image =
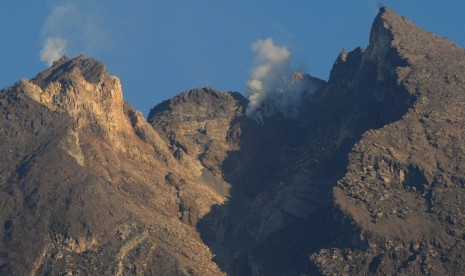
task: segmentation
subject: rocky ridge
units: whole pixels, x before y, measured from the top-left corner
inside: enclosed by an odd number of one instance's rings
[[[195,214],[207,213],[211,204],[224,202],[224,198],[202,182],[192,169],[179,166],[161,137],[145,120],[140,113],[123,102],[119,79],[107,75],[105,67],[100,62],[80,56],[70,60],[65,57],[30,81],[25,79],[1,92],[2,115],[0,128],[2,132],[1,177],[2,227],[1,265],[2,273],[31,274],[124,274],[128,271],[158,275],[191,273],[205,275],[222,273],[212,261],[210,250],[202,243],[193,227],[183,223],[180,219],[185,211],[181,207],[183,203],[195,205]],[[192,202],[182,194],[184,189],[193,189],[198,202]],[[170,175],[176,175],[177,183],[172,183]],[[176,187],[180,183],[187,183],[187,188]]]
[[[313,257],[325,273],[340,273],[359,274],[368,272],[375,274],[427,274],[431,275],[460,273],[464,269],[462,262],[453,262],[454,258],[463,252],[463,241],[461,220],[463,212],[460,199],[463,195],[462,182],[462,163],[460,159],[463,153],[463,125],[464,85],[462,81],[464,74],[465,51],[449,41],[413,26],[412,22],[388,10],[383,10],[376,19],[372,32],[377,35],[382,34],[389,39],[380,40],[402,60],[403,64],[390,72],[396,74],[397,84],[416,99],[409,110],[398,120],[380,129],[367,131],[350,153],[347,172],[334,189],[334,205],[344,217],[349,217],[358,235],[355,248],[324,249]]]

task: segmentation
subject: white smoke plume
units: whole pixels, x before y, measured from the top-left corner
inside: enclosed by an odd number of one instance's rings
[[[40,52],[40,59],[42,62],[46,62],[48,66],[52,66],[53,62],[59,59],[64,55],[66,54],[66,50],[67,42],[66,40],[59,37],[55,37],[53,38],[47,38],[43,47]]]
[[[303,91],[308,89],[311,85],[309,77],[303,74],[292,71],[289,64],[291,53],[286,47],[280,47],[274,44],[272,39],[259,40],[252,44],[252,50],[258,54],[255,61],[255,66],[251,71],[251,79],[247,82],[249,103],[245,114],[262,124],[264,117],[268,117],[276,114],[280,114],[286,117],[295,118],[298,114]]]
[[[53,7],[45,20],[41,30],[41,37],[43,40],[43,47],[40,52],[40,60],[50,66],[56,60],[67,54],[78,54],[94,55],[106,45],[107,36],[101,27],[103,21],[104,15],[96,2],[92,0],[85,0],[77,1],[65,0]]]
[[[40,52],[40,60],[50,66],[57,60],[66,54],[67,48],[67,40],[63,36],[62,32],[64,23],[69,15],[75,8],[69,4],[65,4],[54,7],[49,15],[46,20],[42,29],[42,35],[45,39],[44,42],[43,47]]]

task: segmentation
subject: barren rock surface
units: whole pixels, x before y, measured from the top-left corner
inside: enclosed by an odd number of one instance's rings
[[[0,267],[3,274],[64,274],[70,272],[74,274],[114,274],[118,275],[147,273],[155,275],[179,274],[214,275],[222,274],[212,260],[211,251],[201,241],[195,229],[181,220],[183,196],[178,189],[167,182],[167,175],[174,174],[196,192],[199,208],[194,213],[201,215],[207,212],[212,204],[222,203],[225,199],[201,181],[199,176],[179,165],[162,139],[138,112],[123,103],[121,87],[117,78],[106,75],[106,69],[100,62],[80,56],[72,60],[62,59],[30,81],[25,79],[1,92],[1,150],[0,193],[3,223]]]
[[[465,51],[449,41],[415,27],[410,21],[388,10],[382,10],[375,21],[372,32],[372,40],[367,52],[375,51],[375,39],[381,34],[388,38],[383,40],[386,48],[402,60],[402,64],[390,71],[395,74],[397,85],[416,98],[409,110],[398,120],[379,129],[366,132],[350,153],[347,172],[333,190],[333,201],[341,216],[349,219],[358,235],[355,247],[344,247],[348,243],[339,238],[341,244],[330,249],[325,249],[312,256],[325,274],[406,274],[451,275],[464,273],[463,262],[455,259],[464,252],[463,230],[463,205],[460,200],[464,196],[463,179],[464,128],[465,120],[463,109],[464,105]]]

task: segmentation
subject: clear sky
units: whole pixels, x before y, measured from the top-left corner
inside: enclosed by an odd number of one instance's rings
[[[142,0],[127,1],[102,0],[17,0],[2,2],[0,21],[0,88],[10,86],[22,77],[31,78],[48,66],[39,57],[48,39],[58,39],[50,42],[65,42],[66,46],[63,50],[71,58],[81,53],[100,60],[106,64],[111,75],[117,75],[122,80],[124,97],[132,105],[147,115],[152,106],[183,91],[203,86],[209,86],[225,91],[244,91],[256,57],[250,46],[259,39],[272,39],[276,45],[285,46],[291,53],[291,67],[323,79],[327,79],[334,60],[343,48],[349,50],[359,46],[366,47],[372,22],[380,6],[385,6],[410,19],[423,28],[448,38],[462,47],[465,47],[465,0],[438,1],[434,0],[386,0],[382,1],[366,0],[328,0],[324,1],[298,0]]]

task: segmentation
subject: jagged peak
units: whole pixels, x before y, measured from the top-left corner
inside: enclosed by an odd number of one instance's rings
[[[31,81],[43,88],[52,82],[62,79],[68,79],[73,78],[77,74],[82,76],[88,83],[95,84],[101,82],[108,76],[108,72],[106,66],[98,60],[91,58],[86,58],[83,54],[71,59],[65,56],[54,62],[52,66],[39,74]]]
[[[413,26],[413,22],[411,20],[404,17],[396,13],[396,12],[385,7],[381,7],[383,8],[380,8],[378,13],[374,21],[373,26],[375,27],[379,26],[383,26],[383,28],[385,28],[389,29],[396,25],[401,24],[405,25],[406,24]]]
[[[151,121],[154,116],[165,111],[175,109],[186,104],[192,106],[207,106],[212,107],[205,110],[215,110],[214,106],[223,106],[227,105],[234,106],[241,106],[245,109],[248,100],[241,94],[237,92],[224,92],[211,87],[201,87],[191,90],[185,91],[170,99],[162,102],[150,110],[148,117],[148,121]]]
[[[369,63],[376,66],[370,70],[376,69],[377,81],[382,81],[387,76],[396,74],[396,68],[400,66],[406,66],[405,57],[400,51],[408,45],[415,44],[415,38],[410,38],[410,33],[415,32],[425,32],[414,25],[410,20],[403,17],[388,8],[382,7],[379,11],[372,25],[370,33],[369,44],[366,50],[360,47],[358,47],[352,51],[348,52],[343,50],[336,60],[331,71],[330,77],[330,81],[339,80],[342,78],[354,78],[350,75],[358,71],[356,69]]]
[[[123,100],[121,84],[118,78],[113,76],[108,76],[107,69],[103,63],[92,58],[87,58],[81,55],[71,59],[65,56],[54,62],[52,66],[39,74],[31,80],[23,79],[14,86],[12,88],[14,92],[21,93],[55,111],[66,113],[79,122],[79,126],[84,126],[88,124],[98,124],[101,128],[109,130],[120,129],[124,128],[127,124],[123,110]]]
[[[379,61],[382,56],[388,52],[403,60],[402,65],[404,67],[408,64],[415,67],[425,67],[432,68],[441,67],[443,63],[450,64],[460,64],[456,61],[465,59],[465,51],[459,46],[445,38],[425,30],[415,24],[410,20],[386,8],[381,8],[373,24],[371,32],[369,51],[371,51],[371,56]],[[438,68],[438,71],[445,72],[447,68]],[[454,68],[458,70],[461,68]],[[449,62],[444,61],[449,60]]]
[[[214,88],[210,87],[199,87],[201,88],[196,88],[191,90],[185,91],[179,94],[173,98],[174,101],[181,100],[201,99],[205,97],[211,97],[221,99],[226,99],[230,98],[231,94],[230,92],[224,92]]]
[[[410,27],[417,28],[410,20],[401,16],[395,12],[387,8],[383,7],[379,11],[372,25],[369,42],[370,46],[378,45],[380,42],[385,43],[391,42],[394,38],[394,32],[403,32]],[[386,41],[379,41],[384,40]]]

